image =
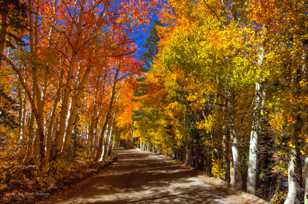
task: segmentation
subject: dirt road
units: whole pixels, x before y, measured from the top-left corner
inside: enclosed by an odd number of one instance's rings
[[[90,203],[101,204],[124,204],[128,203],[145,204],[161,204],[165,203],[186,204],[215,204],[223,204],[221,203],[234,204],[259,204],[266,203],[258,198],[245,193],[232,191],[220,180],[203,176],[198,172],[186,167],[179,163],[162,156],[151,153],[134,150],[122,150],[118,152],[119,158],[117,162],[105,169],[99,174],[84,181],[74,186],[67,191],[53,196],[49,201],[41,202],[47,204],[86,204]]]

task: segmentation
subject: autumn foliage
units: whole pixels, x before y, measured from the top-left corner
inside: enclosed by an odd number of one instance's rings
[[[134,111],[134,134],[136,143],[143,149],[163,153],[203,171],[210,175],[222,178],[234,188],[241,189],[260,196],[274,203],[300,203],[304,201],[305,182],[307,163],[307,96],[307,69],[306,65],[307,39],[307,27],[304,1],[289,1],[261,0],[243,1],[239,0],[223,1],[202,0],[198,1],[181,0],[183,1],[170,0],[168,6],[163,9],[159,19],[161,24],[154,27],[160,40],[156,44],[158,51],[152,61],[151,69],[139,81],[134,97],[140,106]]]
[[[110,157],[113,144],[112,136],[117,122],[120,127],[125,126],[125,117],[130,118],[130,102],[134,87],[136,77],[140,74],[141,62],[134,57],[137,47],[129,35],[141,26],[150,23],[151,14],[158,5],[159,1],[129,1],[125,0],[115,1],[96,0],[92,1],[80,0],[35,0],[19,1],[12,0],[8,1],[0,1],[0,44],[1,100],[1,154],[0,175],[1,183],[10,185],[9,169],[21,165],[20,168],[30,166],[41,182],[51,177],[62,179],[64,171],[77,163],[89,164],[104,161]]]
[[[5,0],[0,1],[0,198],[13,197],[23,191],[47,191],[80,169],[85,171],[112,159],[113,149],[119,146],[131,147],[136,146],[142,149],[168,155],[208,174],[222,179],[231,186],[260,196],[275,203],[301,203],[304,197],[307,163],[307,68],[306,63],[307,42],[306,3],[302,0],[221,0]],[[133,35],[139,32],[146,32],[144,27],[151,29],[143,43],[143,52],[141,57],[136,54],[140,47]]]

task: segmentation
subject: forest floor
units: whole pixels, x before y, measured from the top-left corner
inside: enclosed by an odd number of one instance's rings
[[[98,174],[83,181],[62,192],[56,194],[50,197],[49,200],[39,202],[39,204],[85,204],[89,203],[102,204],[125,204],[129,203],[146,204],[166,203],[191,204],[211,203],[220,204],[224,203],[229,204],[262,204],[266,202],[259,198],[243,192],[234,191],[227,187],[225,183],[218,179],[206,177],[201,173],[183,165],[183,164],[175,161],[163,156],[133,149],[131,150],[120,150],[118,153],[118,160]]]

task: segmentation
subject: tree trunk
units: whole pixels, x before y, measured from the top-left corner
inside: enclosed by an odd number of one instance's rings
[[[191,136],[187,136],[185,147],[185,164],[187,165],[191,165],[192,161],[192,156],[191,147],[191,143],[190,139],[187,139]]]
[[[23,160],[23,163],[26,163],[31,159],[32,155],[32,146],[34,135],[34,127],[33,129],[34,123],[34,119],[33,112],[31,111],[29,111],[29,115],[28,118],[29,116],[27,127],[28,125],[27,130],[28,130],[27,133],[27,141],[26,148],[27,148],[25,156]]]
[[[231,130],[231,135],[232,145],[231,149],[232,153],[232,169],[230,178],[231,182],[231,185],[236,188],[240,188],[241,186],[241,178],[239,168],[239,157],[238,144],[238,140],[235,134],[234,130]]]
[[[255,88],[255,105],[253,119],[252,129],[250,134],[249,151],[248,165],[247,186],[247,191],[250,193],[255,194],[256,192],[257,170],[257,166],[258,144],[258,138],[261,132],[261,111],[264,101],[264,94],[261,85],[262,84],[256,83]]]
[[[99,157],[98,161],[103,161],[105,157],[106,152],[106,148],[108,133],[109,126],[107,123],[107,127],[103,130],[102,131],[102,140],[103,142],[101,148]]]
[[[261,121],[262,111],[264,104],[265,93],[261,84],[257,82],[255,85],[255,94],[254,107],[253,116],[252,129],[250,135],[249,152],[248,165],[247,186],[247,190],[249,193],[256,194],[257,171],[257,166],[258,144],[258,138],[262,130],[261,127]],[[264,55],[264,48],[262,47],[261,46],[259,55],[258,64],[260,67],[263,63]]]
[[[111,121],[110,127],[108,131],[108,137],[106,149],[106,156],[110,156],[112,151],[113,135],[113,128],[114,120],[115,116],[114,115]]]
[[[55,125],[56,115],[56,111],[58,104],[60,100],[60,93],[62,85],[63,79],[63,71],[61,71],[60,77],[61,77],[58,88],[56,94],[55,98],[51,112],[51,116],[50,117],[48,126],[47,131],[47,151],[48,159],[49,161],[53,161],[55,159],[54,157],[56,150],[57,146],[54,140],[53,139],[53,133],[57,126]]]
[[[224,153],[225,169],[225,180],[229,185],[230,181],[230,134],[227,128],[224,125],[223,130],[224,133],[223,138],[223,145]]]
[[[114,78],[112,88],[111,98],[110,99],[108,108],[104,122],[102,126],[102,131],[98,142],[99,142],[97,151],[95,159],[96,161],[100,159],[102,155],[104,139],[104,135],[108,124],[109,123],[112,112],[113,105],[115,97],[116,91],[116,87],[118,79],[119,71],[117,68]]]
[[[70,108],[69,107],[69,99],[70,91],[69,91],[71,84],[71,80],[73,73],[73,62],[74,58],[73,56],[70,63],[68,75],[66,79],[66,83],[63,92],[62,101],[60,115],[59,128],[56,134],[56,136],[53,144],[56,148],[53,149],[52,157],[54,161],[58,155],[59,152],[61,152],[63,144],[63,142],[66,126],[67,116]]]
[[[72,135],[74,127],[74,124],[76,120],[78,108],[78,102],[79,98],[75,96],[74,96],[71,101],[70,109],[66,124],[65,135],[62,149],[61,150],[62,154],[63,152],[67,153],[70,152],[69,150],[71,146],[72,142]],[[71,155],[66,155],[69,156]]]
[[[89,64],[86,69],[83,75],[80,74],[80,76],[76,86],[75,85],[76,93],[73,95],[72,100],[71,107],[69,116],[67,122],[64,142],[64,146],[61,151],[66,150],[68,151],[66,152],[70,152],[69,150],[71,147],[72,134],[74,127],[78,114],[77,112],[81,105],[80,102],[80,96],[83,89],[87,81],[89,74],[91,70],[91,64]],[[79,70],[80,72],[80,67]]]
[[[294,104],[291,109],[291,113],[294,117],[295,120],[293,125],[293,130],[291,134],[291,143],[293,147],[290,152],[290,157],[288,169],[288,192],[287,197],[284,203],[285,204],[301,203],[302,198],[302,190],[304,183],[302,176],[301,151],[300,153],[301,146],[300,137],[304,125],[304,121],[301,117],[300,112],[302,111],[300,105]],[[293,77],[292,75],[292,81],[291,83],[293,88],[292,93],[295,99],[300,97],[301,92],[300,87],[301,75],[301,71],[298,67]]]
[[[38,130],[39,142],[39,153],[40,159],[40,163],[39,167],[41,171],[42,170],[45,164],[45,136],[43,126],[41,126],[41,128],[40,126]]]
[[[88,150],[86,151],[88,151],[87,155],[88,153],[88,158],[90,158],[92,154],[90,153],[92,153],[94,138],[94,123],[95,117],[93,116],[96,112],[95,110],[91,118],[88,130]]]
[[[239,155],[238,144],[238,140],[235,129],[235,107],[234,109],[235,103],[235,95],[233,90],[229,90],[231,91],[228,91],[228,107],[227,111],[229,115],[225,116],[229,118],[226,120],[228,124],[228,131],[230,135],[229,138],[230,138],[231,146],[232,163],[231,164],[232,168],[230,170],[230,184],[234,187],[238,189],[241,187],[241,183],[239,167]]]
[[[73,102],[70,98],[69,96],[68,101],[68,106],[67,113],[65,117],[64,124],[63,135],[61,135],[62,140],[57,141],[59,142],[59,144],[60,152],[63,153],[64,149],[64,147],[67,135],[66,133],[67,133],[68,122],[71,116],[72,112],[72,108],[73,108],[72,106]]]
[[[109,154],[110,152],[110,147],[112,135],[112,124],[110,124],[108,128],[108,130],[106,136],[105,151],[103,156],[103,160],[104,160],[108,157],[107,156],[111,155]]]
[[[300,202],[297,198],[298,194],[298,190],[300,187],[298,180],[296,169],[297,157],[297,151],[294,149],[291,150],[291,151],[289,163],[288,168],[288,192],[287,197],[284,203],[285,204],[299,204]]]

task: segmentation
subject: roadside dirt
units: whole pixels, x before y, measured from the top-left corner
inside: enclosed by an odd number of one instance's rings
[[[230,190],[221,180],[207,177],[179,163],[169,159],[163,156],[137,150],[122,150],[118,152],[118,160],[110,166],[97,175],[87,179],[73,186],[64,192],[59,193],[53,196],[49,200],[39,202],[39,204],[87,204],[91,203],[100,204],[125,204],[129,203],[146,204],[210,204],[262,204],[266,202],[261,199],[246,193]]]

